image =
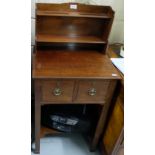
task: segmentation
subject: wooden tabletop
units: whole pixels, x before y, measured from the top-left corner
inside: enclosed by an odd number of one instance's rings
[[[112,46],[110,46],[108,50],[107,54],[109,58],[120,58],[120,57],[114,50]],[[118,70],[120,69],[115,68],[117,69],[121,77],[121,82],[124,86],[124,73],[123,75],[121,71]]]
[[[108,56],[105,55],[96,51],[75,51],[71,52],[71,51],[64,50],[58,51],[37,51],[33,56],[33,66],[32,77],[35,78],[82,78],[109,79],[119,79],[121,78],[118,71],[117,70],[112,64],[108,57]]]

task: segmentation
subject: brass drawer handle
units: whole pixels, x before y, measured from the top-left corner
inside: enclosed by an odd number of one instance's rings
[[[88,90],[88,94],[91,96],[95,96],[96,94],[96,89],[94,88],[92,88]]]
[[[53,94],[56,96],[60,96],[62,93],[62,92],[61,88],[56,88],[53,90]]]

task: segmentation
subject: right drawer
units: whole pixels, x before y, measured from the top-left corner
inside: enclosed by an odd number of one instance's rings
[[[108,89],[109,83],[111,81],[107,80],[81,80],[80,82],[79,80],[78,88],[77,97],[76,95],[75,101],[81,103],[104,103]]]

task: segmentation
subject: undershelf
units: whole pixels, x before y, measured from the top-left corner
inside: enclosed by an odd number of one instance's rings
[[[45,136],[46,135],[52,134],[50,135],[54,134],[52,135],[61,134],[64,132],[60,132],[56,130],[42,126],[41,125],[40,136],[41,138]]]

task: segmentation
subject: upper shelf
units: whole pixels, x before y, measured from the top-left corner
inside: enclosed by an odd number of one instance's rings
[[[99,14],[95,13],[97,14],[93,13],[86,13],[82,12],[84,13],[80,12],[62,12],[48,11],[37,11],[36,14],[38,16],[53,16],[68,17],[80,17],[95,18],[105,18],[107,19],[112,18],[112,15],[108,14],[100,13],[101,14],[97,13]]]
[[[36,15],[39,16],[55,16],[76,17],[80,17],[97,18],[113,18],[114,14],[114,12],[110,6],[102,6],[92,5],[88,5],[77,3],[71,3],[53,4],[41,3],[37,3],[36,6]]]
[[[102,44],[107,42],[105,41],[101,38],[94,36],[87,36],[71,37],[54,35],[44,34],[37,34],[36,37],[36,41],[38,42],[55,43],[87,43],[98,44]]]

